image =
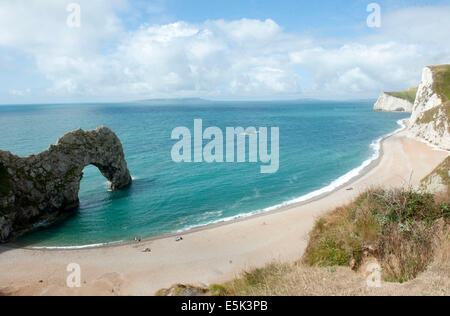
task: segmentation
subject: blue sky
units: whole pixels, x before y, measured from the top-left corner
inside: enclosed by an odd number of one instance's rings
[[[370,28],[367,24],[367,5],[375,1],[351,0],[302,1],[298,0],[230,0],[226,1],[204,0],[72,0],[3,0],[0,4],[0,104],[105,101],[118,101],[148,98],[197,97],[216,99],[287,99],[307,97],[346,99],[375,98],[381,91],[403,89],[418,83],[423,66],[438,63],[450,63],[450,50],[447,31],[450,27],[450,1],[377,1],[381,9],[381,28]],[[72,2],[79,3],[81,10],[81,28],[68,28],[66,6]]]
[[[130,28],[145,22],[150,24],[153,19],[157,23],[181,20],[192,22],[202,22],[209,19],[219,19],[236,20],[244,18],[264,20],[269,18],[274,20],[288,31],[304,33],[305,32],[330,37],[349,37],[370,31],[366,25],[366,9],[368,4],[375,1],[359,0],[355,1],[349,0],[326,0],[316,1],[294,0],[229,0],[225,1],[203,0],[177,0],[155,1],[155,7],[159,8],[152,13],[144,13],[148,1],[142,0],[134,0],[133,5],[137,8],[145,8],[137,24],[130,23]],[[448,5],[449,1],[411,0],[389,0],[387,1],[376,1],[385,11],[392,11],[413,6],[429,6]]]

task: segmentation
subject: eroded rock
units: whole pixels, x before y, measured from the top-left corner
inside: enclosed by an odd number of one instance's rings
[[[52,222],[68,214],[79,206],[78,194],[84,168],[89,165],[95,165],[109,182],[111,190],[117,190],[127,187],[132,181],[127,165],[121,142],[114,132],[104,126],[92,131],[84,131],[80,129],[66,134],[59,139],[56,145],[52,145],[45,151],[39,154],[22,158],[5,151],[0,151],[0,242],[5,242],[31,229],[37,222]]]

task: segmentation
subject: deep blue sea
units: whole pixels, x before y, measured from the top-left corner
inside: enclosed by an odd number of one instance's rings
[[[88,166],[85,170],[80,193],[81,205],[77,213],[65,221],[42,229],[23,238],[18,242],[35,247],[60,247],[81,246],[131,240],[135,237],[145,238],[181,232],[197,227],[274,209],[283,204],[306,199],[331,190],[358,174],[364,166],[377,157],[380,138],[398,129],[398,121],[407,117],[407,114],[372,112],[373,102],[321,102],[317,101],[279,102],[191,102],[176,101],[159,104],[142,102],[115,104],[29,105],[0,106],[0,149],[22,156],[41,152],[66,132],[80,128],[87,130],[106,125],[117,133],[123,144],[129,168],[134,179],[133,185],[124,191],[108,192],[106,180],[94,166]],[[193,130],[194,119],[202,119],[204,128],[216,126],[225,131],[225,127],[280,127],[280,168],[276,174],[260,174],[260,163],[174,163],[171,158],[171,148],[177,142],[171,139],[172,129],[183,125]]]

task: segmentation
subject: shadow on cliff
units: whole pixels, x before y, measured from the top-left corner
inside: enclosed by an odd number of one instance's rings
[[[17,247],[12,247],[11,245],[5,244],[0,244],[0,254],[1,256],[4,252],[5,253],[10,250],[13,250]],[[1,293],[0,291],[0,296],[2,296]]]

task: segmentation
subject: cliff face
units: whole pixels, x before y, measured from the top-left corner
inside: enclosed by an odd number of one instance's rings
[[[375,112],[376,111],[395,112],[412,112],[413,104],[413,103],[406,99],[394,96],[388,93],[383,93],[379,98],[376,103],[374,107]]]
[[[109,181],[111,190],[119,190],[129,185],[132,181],[127,165],[121,142],[111,130],[105,127],[92,131],[79,130],[68,133],[59,139],[56,145],[52,145],[45,151],[37,155],[22,158],[5,151],[0,151],[0,242],[4,242],[29,230],[38,222],[51,222],[58,219],[78,207],[79,203],[78,195],[84,167],[94,164]]]
[[[409,125],[409,136],[419,138],[431,144],[446,150],[450,150],[450,123],[449,125],[450,109],[449,95],[450,87],[450,65],[426,67],[423,72],[421,85],[420,84]]]

